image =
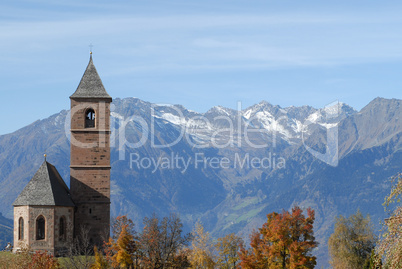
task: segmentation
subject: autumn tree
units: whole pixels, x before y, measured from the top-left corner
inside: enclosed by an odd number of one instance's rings
[[[160,260],[160,254],[159,256],[160,243],[159,220],[155,215],[150,218],[144,218],[143,222],[144,226],[139,242],[141,250],[142,255],[141,260],[144,265],[149,268],[158,268],[155,266],[159,266]]]
[[[361,268],[366,269],[380,269],[382,268],[382,264],[381,260],[378,260],[379,256],[376,253],[374,248],[371,253],[370,258],[367,259],[363,267]]]
[[[383,257],[383,264],[387,266],[387,268],[393,269],[396,268],[402,268],[402,207],[400,203],[400,199],[402,192],[402,173],[400,173],[393,178],[394,184],[389,195],[385,196],[384,209],[390,213],[390,217],[385,221],[384,226],[384,232],[381,239],[378,244],[376,249],[377,253],[377,264],[381,263],[380,257]]]
[[[57,259],[52,255],[44,251],[39,251],[33,252],[29,246],[24,245],[20,245],[21,248],[18,251],[18,255],[10,253],[6,256],[7,252],[2,255],[0,253],[0,268],[15,269],[19,269],[23,268],[26,269],[56,269],[61,268],[59,263]]]
[[[185,249],[191,241],[191,234],[187,234],[183,235],[183,225],[180,219],[177,215],[172,213],[168,216],[163,218],[160,224],[161,229],[160,230],[161,240],[162,244],[161,251],[162,262],[163,268],[186,268],[189,264],[187,258],[184,254],[186,253]]]
[[[108,262],[101,252],[101,250],[100,252],[96,246],[95,245],[94,250],[95,262],[92,264],[90,268],[93,269],[106,269],[110,267]]]
[[[114,241],[111,237],[106,245],[107,258],[111,263],[113,267],[126,268],[132,268],[134,263],[133,256],[137,249],[137,245],[132,234],[127,230],[127,224],[123,224],[121,228],[119,229],[120,233],[119,237]]]
[[[123,216],[119,216],[113,219],[111,227],[112,233],[112,238],[116,240],[120,236],[122,228],[124,227],[128,233],[132,235],[134,239],[137,238],[137,233],[135,230],[135,225],[133,221],[125,215],[121,215]]]
[[[135,268],[140,268],[138,264],[139,264],[140,255],[139,254],[139,246],[138,238],[133,221],[125,216],[119,216],[114,219],[111,227],[112,231],[112,235],[109,239],[105,244],[106,259],[113,267],[128,268],[130,267]]]
[[[330,237],[328,243],[330,258],[330,263],[334,269],[354,269],[363,268],[366,260],[370,259],[371,253],[375,245],[376,239],[369,216],[364,217],[359,210],[348,218],[340,216],[336,220],[334,232]]]
[[[240,249],[239,256],[241,261],[239,266],[244,269],[264,269],[269,267],[268,257],[265,256],[262,237],[261,232],[254,230],[250,235],[250,247],[247,249],[243,243],[240,244]]]
[[[222,269],[235,269],[240,261],[238,253],[240,250],[240,246],[242,242],[241,238],[236,236],[236,235],[232,233],[217,239],[217,243],[215,244],[215,248],[218,253],[216,265]]]
[[[190,239],[190,235],[183,235],[183,225],[176,214],[171,214],[161,220],[155,214],[150,218],[145,217],[143,221],[144,227],[141,233],[137,233],[134,228],[134,223],[125,216],[116,217],[112,225],[112,235],[106,245],[106,257],[110,265],[114,268],[155,268],[159,269],[170,268],[187,268],[189,264],[187,257],[186,247]]]
[[[145,268],[186,268],[189,264],[187,257],[184,255],[186,246],[189,244],[190,238],[190,234],[183,235],[183,225],[179,217],[175,214],[170,214],[169,216],[165,217],[160,221],[158,217],[154,215],[150,218],[144,218],[144,228],[140,236],[140,250],[142,254],[141,260]]]
[[[213,245],[209,233],[204,231],[202,224],[197,222],[192,233],[193,237],[191,248],[191,253],[189,258],[191,264],[191,268],[196,269],[210,269],[214,268],[215,264],[213,252]]]
[[[313,224],[315,219],[314,210],[307,208],[307,217],[303,215],[303,211],[297,206],[292,208],[291,212],[285,211],[281,213],[271,213],[267,215],[267,222],[257,231],[253,232],[250,239],[250,248],[241,247],[240,255],[241,261],[240,266],[243,268],[251,268],[255,269],[264,268],[282,269],[287,268],[313,268],[316,264],[316,257],[312,256],[311,252],[318,244],[315,240],[313,229]]]
[[[26,268],[31,269],[56,269],[60,268],[60,266],[56,258],[55,258],[51,255],[45,252],[41,251],[36,251],[32,256],[31,261]]]

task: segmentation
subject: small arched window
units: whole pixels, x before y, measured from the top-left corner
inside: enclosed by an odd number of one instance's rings
[[[95,111],[91,108],[89,109],[87,109],[85,113],[85,128],[91,128],[95,127]]]
[[[36,221],[36,240],[41,240],[45,239],[45,218],[43,216],[39,216]]]
[[[20,240],[24,240],[24,220],[21,216],[19,219],[18,238]]]
[[[60,241],[64,241],[65,240],[66,232],[66,227],[65,218],[66,217],[62,216],[59,221],[59,235]]]

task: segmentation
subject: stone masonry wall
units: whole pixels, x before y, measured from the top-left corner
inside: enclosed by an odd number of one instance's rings
[[[29,242],[29,237],[28,233],[29,227],[29,210],[28,206],[15,206],[14,209],[14,241],[13,245],[15,249],[19,249],[19,248],[28,246]],[[20,235],[18,234],[19,228],[19,221],[20,217],[22,217],[24,221],[24,225],[23,240],[19,240],[18,236]]]
[[[33,251],[40,250],[49,252],[54,254],[54,230],[55,226],[54,215],[54,207],[50,206],[29,206],[29,243]],[[36,240],[36,220],[41,214],[45,219],[45,239],[41,240]]]
[[[90,238],[94,244],[98,244],[102,243],[101,235],[104,234],[108,235],[110,224],[110,122],[110,103],[99,99],[71,99],[71,154],[70,177],[71,195],[73,200],[77,207],[75,214],[75,235],[77,236],[81,227],[84,226],[89,230]],[[90,108],[95,111],[95,127],[85,128],[85,112]]]
[[[65,254],[68,249],[68,247],[72,244],[73,240],[74,214],[74,207],[63,207],[59,206],[55,208],[55,228],[54,232],[55,236],[54,235],[55,241],[55,254],[60,255]],[[64,217],[65,223],[65,235],[60,237],[60,219]]]

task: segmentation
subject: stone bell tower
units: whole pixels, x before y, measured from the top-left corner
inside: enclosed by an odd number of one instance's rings
[[[74,229],[75,236],[79,235],[81,227],[88,229],[90,241],[95,244],[101,244],[105,236],[109,237],[110,221],[110,108],[111,98],[106,91],[94,65],[91,52],[89,63],[76,91],[70,96],[71,104],[71,142],[70,179],[70,191],[72,199],[76,206]]]

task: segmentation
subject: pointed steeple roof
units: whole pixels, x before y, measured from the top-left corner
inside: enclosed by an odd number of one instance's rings
[[[59,206],[69,206],[73,207],[74,205],[69,193],[69,190],[63,179],[61,177],[56,168],[45,160],[33,177],[28,183],[20,194],[14,202],[12,206],[36,205]]]
[[[92,53],[90,56],[90,60],[78,87],[74,93],[70,98],[91,98],[112,99],[106,91],[95,67],[92,58]]]

